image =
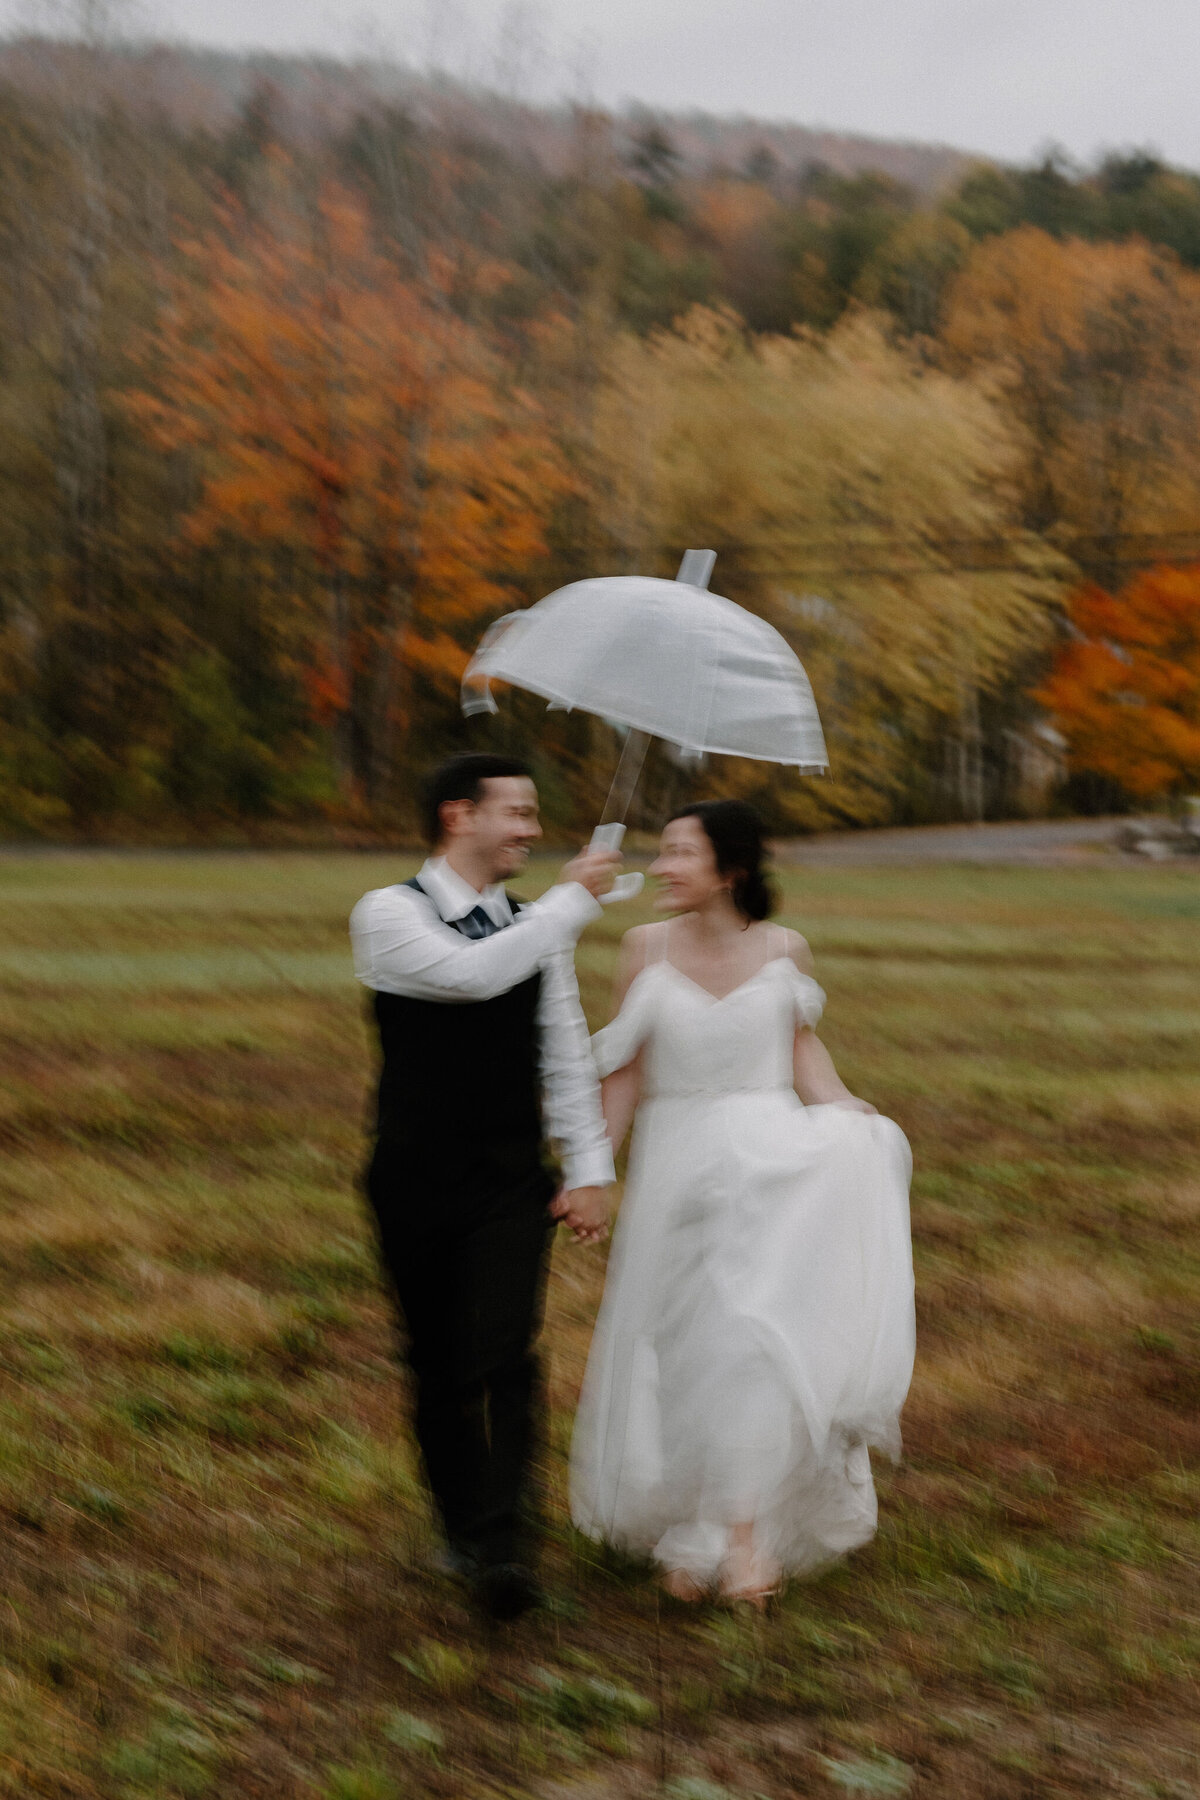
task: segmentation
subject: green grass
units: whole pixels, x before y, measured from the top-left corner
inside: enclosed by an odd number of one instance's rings
[[[485,1634],[426,1560],[431,1539],[370,1241],[354,1186],[371,1068],[362,1001],[351,978],[344,920],[358,894],[411,868],[378,855],[97,855],[0,858],[0,1794],[68,1799],[206,1796],[282,1800],[659,1793],[681,1800],[859,1793],[979,1800],[1069,1795],[1193,1796],[1200,1788],[1200,1334],[1196,1318],[1200,1265],[1200,884],[1193,870],[902,869],[788,872],[786,918],[809,935],[829,1001],[825,1035],[849,1082],[899,1120],[912,1140],[921,1344],[900,1470],[880,1470],[881,1530],[869,1549],[793,1591],[767,1621],[661,1608],[645,1572],[576,1542],[564,1520],[565,1449],[603,1269],[601,1253],[558,1245],[547,1327],[552,1415],[544,1465],[553,1610],[504,1634]],[[645,913],[621,910],[586,935],[578,962],[592,1018],[603,1017],[617,933]]]

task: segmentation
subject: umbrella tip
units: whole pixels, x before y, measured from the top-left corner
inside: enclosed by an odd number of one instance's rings
[[[689,548],[684,554],[675,580],[707,590],[716,558],[716,552],[710,549],[701,549]]]

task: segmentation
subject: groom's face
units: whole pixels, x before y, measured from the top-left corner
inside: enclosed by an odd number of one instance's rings
[[[503,882],[517,873],[526,865],[531,847],[542,835],[538,814],[538,795],[533,781],[525,776],[491,777],[481,784],[482,791],[470,816],[475,851],[480,864],[488,869],[491,881]]]

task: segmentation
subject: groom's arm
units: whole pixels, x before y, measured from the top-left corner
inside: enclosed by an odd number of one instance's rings
[[[450,1002],[481,1002],[503,994],[530,977],[549,955],[572,946],[585,925],[600,914],[599,902],[578,882],[563,882],[536,902],[522,908],[513,925],[486,938],[471,940],[444,923],[429,897],[405,885],[366,893],[353,910],[350,925],[356,978],[370,989],[417,999]]]
[[[543,1086],[543,1113],[547,1136],[555,1142],[562,1160],[565,1190],[607,1186],[616,1180],[613,1157],[601,1107],[600,1090],[575,974],[573,953],[570,949],[554,954],[544,962],[538,1014],[541,1077]]]

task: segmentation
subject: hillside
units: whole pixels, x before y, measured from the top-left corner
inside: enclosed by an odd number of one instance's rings
[[[269,88],[288,135],[303,139],[335,133],[373,102],[401,106],[418,121],[518,149],[554,173],[567,164],[576,141],[575,108],[530,106],[496,93],[418,75],[401,65],[262,53],[243,54],[155,42],[97,53],[76,45],[25,36],[0,46],[0,80],[31,96],[54,96],[86,79],[143,113],[161,113],[183,128],[224,131],[257,92]],[[743,169],[755,159],[772,158],[781,174],[801,174],[817,163],[842,176],[874,170],[929,196],[950,186],[978,159],[954,148],[845,134],[786,121],[661,111],[638,106],[604,118],[614,156],[621,158],[635,135],[653,124],[666,133],[679,156],[682,174],[703,174],[715,169]]]
[[[1018,815],[1058,803],[1109,812],[1196,790],[1200,775],[1200,572],[1155,573],[1154,564],[1193,562],[1200,527],[1200,176],[1131,150],[1081,170],[1050,154],[1027,168],[745,119],[544,107],[389,66],[152,46],[103,50],[27,37],[0,50],[0,833],[164,842],[215,835],[409,832],[420,768],[465,741],[538,756],[548,821],[559,830],[603,804],[613,744],[583,719],[513,707],[464,728],[457,696],[466,656],[493,619],[587,573],[673,572],[688,543],[717,550],[720,591],[776,624],[801,655],[819,701],[833,773],[820,785],[721,765],[704,782],[762,805],[776,831]],[[647,820],[669,803],[676,772],[665,762],[644,785]],[[1148,646],[1172,644],[1169,682]]]

